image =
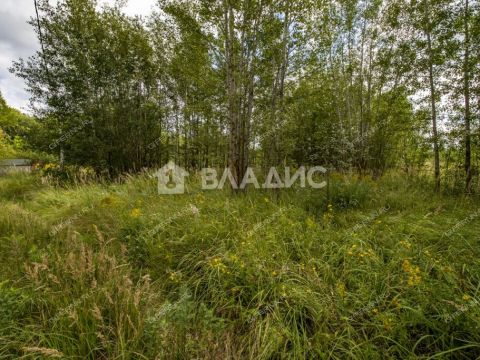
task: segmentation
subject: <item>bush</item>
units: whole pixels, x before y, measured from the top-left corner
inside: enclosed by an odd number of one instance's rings
[[[348,177],[337,174],[332,174],[330,178],[328,191],[326,188],[321,191],[311,191],[305,200],[305,209],[316,216],[319,216],[328,210],[328,204],[332,205],[337,210],[343,210],[364,208],[370,205],[374,202],[375,190],[376,185],[369,177],[348,179]]]

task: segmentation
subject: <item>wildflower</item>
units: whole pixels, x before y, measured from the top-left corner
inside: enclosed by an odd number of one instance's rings
[[[375,315],[377,315],[379,311],[377,310],[379,309],[376,308],[372,309],[372,313]]]
[[[176,272],[173,272],[173,271],[169,273],[169,279],[174,282],[178,283],[180,280],[181,275]]]
[[[411,243],[409,241],[403,240],[401,241],[400,242],[400,246],[401,244],[404,248],[408,249],[411,249]]]
[[[343,282],[339,282],[337,285],[337,291],[338,293],[342,298],[345,297],[346,289],[345,284]]]
[[[202,194],[204,193],[198,193],[197,196],[197,202],[201,204],[204,203],[205,199],[204,195]]]
[[[222,262],[221,258],[218,257],[211,259],[209,263],[211,267],[222,272],[223,273],[229,273],[227,266]]]
[[[404,271],[405,272],[409,274],[407,282],[409,286],[411,286],[418,285],[421,281],[420,270],[418,266],[412,266],[410,262],[407,259],[403,261],[402,267]]]
[[[388,331],[390,331],[392,328],[392,319],[388,318],[384,318],[386,319],[383,319],[384,328]]]
[[[47,163],[46,165],[45,163],[43,170],[57,169],[58,167],[58,165],[56,164],[51,163]]]
[[[363,258],[367,258],[376,259],[376,255],[374,251],[372,249],[368,249],[365,251],[363,251],[358,254],[359,257],[363,259]]]
[[[469,295],[465,294],[464,294],[462,298],[464,301],[469,301],[471,298]]]
[[[393,299],[391,302],[391,304],[397,308],[400,308],[401,306],[400,302],[396,299]]]
[[[402,266],[403,271],[407,273],[409,273],[411,270],[411,265],[409,261],[410,260],[404,260]]]
[[[409,276],[407,284],[410,286],[418,285],[421,281],[421,276],[419,276],[414,274],[410,276]]]
[[[273,277],[277,276],[277,272],[276,271],[272,271],[272,276],[275,276]]]
[[[351,256],[353,255],[353,253],[355,250],[357,246],[356,244],[353,244],[347,252],[348,255]]]
[[[138,218],[141,214],[141,210],[138,208],[134,208],[133,210],[132,208],[132,212],[131,210],[130,216],[134,218]]]
[[[190,210],[191,208],[192,214],[196,217],[198,217],[200,215],[200,211],[199,210],[196,206],[192,205],[190,205]]]

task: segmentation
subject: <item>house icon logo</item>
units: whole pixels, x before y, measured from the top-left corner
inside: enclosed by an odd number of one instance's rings
[[[185,177],[189,175],[187,171],[181,167],[176,165],[172,160],[164,166],[155,173],[155,175],[158,179],[158,193],[162,195],[165,194],[169,195],[174,194],[181,194],[185,193]]]

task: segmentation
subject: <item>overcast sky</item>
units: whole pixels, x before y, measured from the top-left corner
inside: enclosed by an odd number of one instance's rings
[[[10,106],[17,108],[28,113],[28,93],[26,92],[24,82],[20,79],[11,74],[8,70],[14,60],[21,58],[26,58],[34,53],[40,47],[32,27],[26,23],[35,13],[34,0],[1,0],[0,11],[0,91]],[[148,15],[157,0],[129,0],[127,5],[124,10],[127,14],[132,15],[136,14],[143,15]],[[116,0],[98,0],[99,4],[107,3],[113,4]]]

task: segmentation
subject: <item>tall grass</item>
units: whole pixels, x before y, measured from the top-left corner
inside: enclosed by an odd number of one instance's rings
[[[480,270],[479,265],[480,217],[470,218],[479,208],[477,198],[432,194],[426,184],[392,174],[378,181],[336,174],[331,177],[329,199],[324,190],[291,189],[282,192],[279,198],[266,191],[251,191],[237,197],[221,191],[203,192],[191,185],[189,194],[175,196],[157,196],[155,180],[145,176],[130,177],[120,184],[95,184],[58,188],[42,184],[36,178],[23,178],[12,191],[12,178],[0,178],[0,189],[10,189],[1,195],[0,230],[0,358],[45,358],[172,359],[209,358],[228,359],[379,358],[474,358],[480,356],[479,307],[475,301],[478,296]]]

